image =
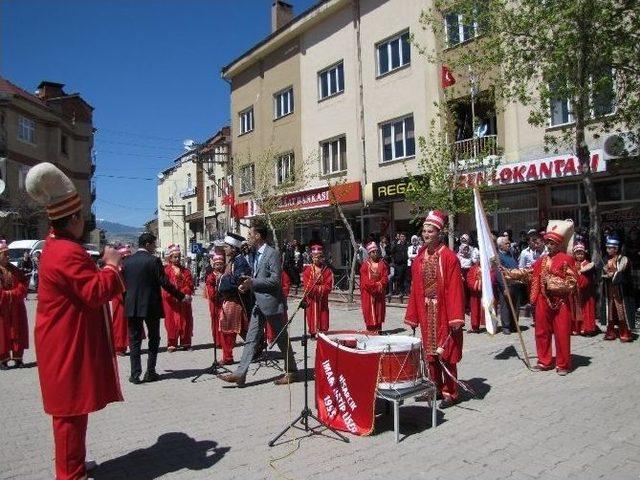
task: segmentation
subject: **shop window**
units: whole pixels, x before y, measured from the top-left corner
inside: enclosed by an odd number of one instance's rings
[[[618,201],[622,200],[622,184],[620,179],[613,180],[609,180],[605,181],[595,182],[595,187],[596,197],[599,202],[603,202]]]
[[[522,190],[518,190],[502,192],[497,193],[496,197],[497,207],[499,211],[508,209],[515,210],[519,210],[531,208],[537,209],[538,205],[538,197],[536,189],[524,189]]]
[[[378,76],[380,76],[409,64],[411,60],[411,54],[409,38],[409,32],[406,31],[376,45],[377,56]]]
[[[554,206],[571,205],[575,205],[579,203],[579,184],[570,184],[572,185],[567,185],[551,186],[551,205]]]
[[[624,179],[624,200],[640,200],[640,177],[636,177],[634,178],[628,178]]]

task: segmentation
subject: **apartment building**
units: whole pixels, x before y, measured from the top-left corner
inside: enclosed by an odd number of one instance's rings
[[[158,238],[158,248],[164,250],[171,244],[179,244],[184,252],[194,256],[201,248],[208,248],[213,240],[221,237],[230,226],[231,208],[222,201],[229,192],[229,127],[224,127],[199,145],[192,141],[185,141],[185,152],[175,158],[170,167],[158,174],[158,216],[157,220]]]
[[[92,120],[93,108],[77,93],[68,94],[63,90],[64,84],[42,81],[33,95],[4,78],[0,77],[0,176],[4,183],[4,189],[0,194],[0,234],[8,240],[44,238],[48,229],[48,223],[45,212],[32,201],[25,191],[25,177],[29,168],[43,161],[52,162],[68,175],[74,183],[82,199],[85,222],[85,241],[98,243],[99,237],[92,205],[96,197],[95,185],[92,180],[95,169],[92,154],[94,130]]]
[[[420,13],[431,5],[431,0],[325,0],[293,18],[291,5],[275,0],[272,7],[273,33],[222,69],[222,76],[231,83],[232,153],[238,164],[235,173],[240,184],[237,199],[248,222],[260,214],[253,206],[251,183],[256,167],[240,162],[272,147],[288,161],[304,162],[310,174],[298,193],[283,196],[282,208],[310,208],[315,214],[283,233],[305,243],[318,233],[330,247],[336,264],[344,265],[349,256],[346,234],[333,214],[326,192],[334,184],[340,182],[352,189],[344,208],[356,232],[363,237],[370,233],[391,234],[399,230],[415,231],[410,205],[405,201],[409,173],[418,173],[418,137],[426,135],[431,120],[447,132],[458,158],[463,160],[478,151],[502,153],[491,195],[499,207],[490,217],[494,229],[519,231],[541,226],[550,218],[573,218],[582,226],[588,218],[578,175],[577,160],[569,148],[552,155],[545,150],[544,134],[555,133],[572,121],[567,102],[558,99],[551,108],[548,127],[536,128],[528,124],[529,108],[519,104],[496,105],[486,84],[476,86],[472,100],[469,72],[452,72],[457,81],[447,92],[455,118],[452,125],[441,124],[433,103],[445,99],[440,66],[428,63],[418,52],[415,43],[430,49],[437,43],[432,32],[423,30],[419,22]],[[589,136],[589,143],[603,219],[611,223],[628,221],[640,205],[640,177],[634,173],[632,160],[613,158],[605,148],[606,137]],[[481,33],[453,12],[444,17],[447,29],[446,45],[441,45],[445,60]],[[594,109],[594,118],[613,112],[615,94],[603,95]],[[482,172],[462,172],[461,182],[472,184],[482,178]],[[469,218],[461,218],[460,229],[474,229]],[[283,91],[291,98],[282,103]]]

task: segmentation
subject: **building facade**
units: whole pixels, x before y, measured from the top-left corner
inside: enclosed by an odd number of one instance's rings
[[[473,85],[468,72],[452,72],[458,81],[445,92],[442,80],[442,64],[428,63],[416,46],[442,51],[444,62],[480,34],[475,25],[468,26],[453,14],[445,15],[447,45],[437,45],[434,34],[420,25],[420,13],[432,5],[431,0],[329,0],[320,2],[298,16],[286,15],[287,23],[273,25],[273,33],[222,69],[222,76],[231,84],[232,154],[235,162],[236,203],[249,205],[242,212],[250,223],[260,212],[252,207],[254,169],[248,160],[265,151],[305,164],[305,181],[297,192],[283,195],[283,208],[309,208],[314,213],[284,234],[305,243],[318,234],[330,248],[338,266],[350,257],[345,235],[329,203],[317,202],[316,194],[340,182],[362,190],[343,207],[358,236],[392,234],[400,230],[416,232],[420,225],[411,221],[415,213],[405,198],[409,174],[420,174],[418,138],[426,136],[430,124],[447,133],[457,158],[462,161],[477,153],[500,153],[500,164],[487,195],[493,199],[497,208],[489,218],[494,230],[517,232],[543,226],[549,218],[574,218],[581,227],[588,221],[577,161],[569,147],[548,154],[543,137],[555,134],[572,122],[567,102],[559,100],[550,108],[548,126],[538,128],[528,124],[529,108],[520,104],[496,105],[488,85]],[[613,157],[606,147],[607,137],[590,134],[586,140],[591,150],[597,193],[605,222],[638,224],[640,220],[640,178],[633,168],[634,159]],[[611,91],[594,106],[594,120],[615,111],[615,92]],[[433,103],[449,101],[454,118],[452,124],[444,124]],[[291,5],[276,0],[272,7],[272,18],[280,18],[279,11],[291,12]],[[484,178],[476,172],[462,171],[461,182],[469,185]],[[457,224],[460,232],[474,229],[470,218],[462,217]],[[273,181],[277,183],[281,165],[278,161]]]
[[[202,248],[208,248],[214,240],[223,236],[224,232],[230,228],[231,206],[222,201],[229,192],[229,139],[229,127],[223,127],[210,138],[199,144],[185,142],[186,151],[175,159],[170,167],[158,174],[158,216],[157,220],[158,238],[158,249],[165,250],[170,244],[179,244],[184,252],[195,256]]]
[[[46,235],[48,224],[44,210],[34,204],[25,191],[25,176],[30,167],[45,161],[53,163],[68,175],[74,183],[82,200],[85,223],[85,241],[99,243],[99,237],[92,205],[96,197],[95,185],[92,180],[96,168],[92,155],[94,129],[92,121],[93,108],[78,93],[68,94],[63,91],[64,84],[42,81],[35,94],[31,94],[0,76],[0,174],[4,183],[4,189],[0,195],[0,234],[9,241],[21,239],[41,239]]]

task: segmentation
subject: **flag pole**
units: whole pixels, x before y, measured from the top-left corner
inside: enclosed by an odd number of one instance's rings
[[[506,280],[500,268],[497,268],[499,276],[501,275],[505,289],[505,295],[515,322],[517,332],[524,356],[525,363],[528,369],[531,370],[531,366],[529,357],[522,334],[519,324],[518,317],[516,314],[515,308],[508,288]],[[499,261],[499,256],[496,247],[495,242],[491,242],[492,250],[496,261]],[[481,200],[478,204],[486,224],[488,225],[486,214]],[[474,187],[475,194],[480,198],[476,187]]]

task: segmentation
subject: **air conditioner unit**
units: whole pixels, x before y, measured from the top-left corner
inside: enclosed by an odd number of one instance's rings
[[[633,132],[628,131],[610,135],[605,139],[604,146],[604,151],[608,158],[616,158],[640,155],[640,142],[637,134]]]

